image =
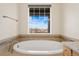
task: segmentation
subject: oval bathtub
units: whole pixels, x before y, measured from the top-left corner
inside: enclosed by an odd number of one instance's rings
[[[55,41],[43,40],[31,40],[27,41],[24,41],[17,43],[13,46],[13,49],[17,52],[24,54],[35,55],[59,55],[63,53],[63,44],[60,42]]]

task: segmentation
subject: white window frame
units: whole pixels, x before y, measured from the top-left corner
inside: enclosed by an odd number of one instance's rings
[[[51,35],[52,33],[52,26],[53,28],[52,23],[52,6],[51,4],[50,11],[50,33],[30,33],[29,30],[29,6],[28,9],[28,22],[27,20],[28,24],[27,22],[28,26],[27,29],[28,27],[27,34],[39,34],[43,35],[41,34]]]

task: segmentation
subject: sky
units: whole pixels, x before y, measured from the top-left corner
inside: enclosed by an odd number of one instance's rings
[[[29,23],[29,27],[32,28],[38,28],[43,29],[41,28],[46,29],[48,28],[48,17],[46,16],[30,16]]]

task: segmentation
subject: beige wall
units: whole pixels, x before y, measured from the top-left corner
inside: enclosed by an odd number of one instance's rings
[[[77,4],[63,4],[63,6],[62,11],[63,9],[62,13],[63,11],[62,18],[62,26],[61,24],[62,28],[62,34],[66,36],[79,39],[79,4],[75,3]]]
[[[15,36],[18,34],[17,29],[18,31],[17,22],[16,21],[8,19],[9,18],[4,18],[1,16],[9,16],[17,19],[18,16],[17,11],[17,4],[11,4],[13,3],[9,4],[7,3],[3,3],[1,4],[0,5],[0,40],[4,39]]]
[[[22,3],[21,5],[20,3],[18,8],[19,14],[19,34],[27,34],[27,30],[28,24],[27,19],[28,21],[28,8],[27,4]]]
[[[61,4],[57,4],[59,3],[55,4],[52,4],[52,27],[53,29],[52,30],[53,34],[61,34]]]
[[[19,34],[27,34],[28,22],[27,23],[28,17],[28,4],[19,4]],[[51,10],[52,16],[52,30],[53,34],[60,34],[60,4],[52,4],[52,12]]]

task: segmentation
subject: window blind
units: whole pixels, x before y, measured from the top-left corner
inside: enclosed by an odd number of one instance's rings
[[[29,8],[50,8],[52,6],[50,5],[28,5]]]

